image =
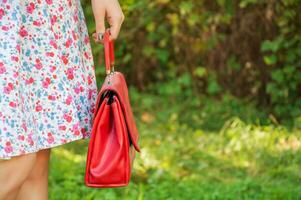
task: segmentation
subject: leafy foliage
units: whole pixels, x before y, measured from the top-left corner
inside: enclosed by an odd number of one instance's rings
[[[126,19],[119,38],[116,43],[118,68],[127,74],[128,81],[140,90],[146,90],[148,86],[155,82],[167,82],[188,73],[191,77],[195,93],[202,93],[206,95],[218,97],[227,92],[236,96],[250,99],[262,107],[269,109],[276,117],[278,121],[290,118],[295,118],[301,115],[300,104],[301,88],[300,83],[301,75],[299,58],[301,53],[300,24],[301,20],[300,11],[301,0],[216,0],[212,1],[204,0],[195,1],[191,0],[184,1],[176,0],[121,0]],[[92,42],[96,68],[98,75],[103,75],[101,45],[96,45]],[[90,1],[82,0],[88,23],[90,34],[95,30],[91,8]]]
[[[271,98],[271,102],[274,106],[277,114],[284,117],[300,115],[301,104],[300,93],[301,86],[300,82],[301,74],[301,63],[298,59],[301,55],[301,51],[300,22],[301,16],[298,12],[301,2],[297,0],[291,1],[284,1],[281,3],[275,5],[275,9],[278,15],[276,19],[276,23],[279,29],[279,34],[272,40],[263,42],[261,48],[265,55],[264,58],[265,63],[272,68],[270,76],[271,80],[267,86],[267,92]]]

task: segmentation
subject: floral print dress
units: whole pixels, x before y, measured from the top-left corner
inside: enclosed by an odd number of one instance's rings
[[[92,116],[94,112],[97,94],[97,87],[93,60],[88,33],[80,0],[0,0],[0,159],[9,159],[14,156],[35,152],[42,149],[54,147],[73,141],[90,137],[92,125]]]

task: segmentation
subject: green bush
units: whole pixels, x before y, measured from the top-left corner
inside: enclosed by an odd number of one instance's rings
[[[301,63],[298,59],[301,54],[301,38],[300,34],[301,28],[300,0],[205,0],[189,0],[185,1],[177,0],[121,0],[126,19],[117,42],[116,41],[117,69],[127,73],[128,81],[140,90],[147,90],[150,85],[159,82],[171,82],[185,74],[189,74],[194,89],[193,93],[216,97],[229,93],[240,98],[247,98],[271,112],[279,120],[295,118],[301,115]],[[97,75],[104,76],[104,70],[102,62],[102,45],[96,45],[92,42]],[[94,31],[93,15],[91,9],[90,1],[82,0],[83,6],[85,11],[90,33]]]

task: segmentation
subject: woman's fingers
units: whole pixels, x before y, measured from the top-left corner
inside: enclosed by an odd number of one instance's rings
[[[91,0],[92,8],[95,20],[96,26],[96,33],[92,35],[96,42],[100,42],[101,38],[98,37],[99,34],[103,34],[106,30],[105,24],[105,20],[107,20],[110,26],[110,40],[114,40],[118,37],[120,30],[122,24],[125,18],[119,3],[118,0],[108,0],[110,1],[104,0]]]
[[[110,20],[108,20],[110,25],[110,33],[111,33],[110,37],[112,38],[109,38],[113,40],[117,39],[118,36],[121,28],[122,22],[123,24],[124,19],[123,15],[119,16],[112,16]]]
[[[118,1],[112,1],[110,5],[108,5],[107,12],[107,18],[108,22],[110,25],[110,39],[114,40],[117,39],[118,35],[119,35],[120,29],[125,17],[119,4]]]
[[[96,1],[98,0],[93,0],[91,1],[92,5],[92,8],[94,16],[96,27],[96,33],[104,33],[106,28],[105,27],[105,18],[106,10],[105,5],[104,5],[100,3]]]

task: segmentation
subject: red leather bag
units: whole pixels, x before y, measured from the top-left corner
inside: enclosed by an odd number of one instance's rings
[[[106,71],[107,75],[99,93],[97,99],[93,119],[93,126],[91,136],[89,143],[86,163],[85,182],[86,186],[93,187],[119,187],[128,185],[130,180],[133,163],[135,156],[135,151],[141,152],[138,143],[139,134],[134,119],[129,99],[127,85],[123,74],[114,70],[111,66],[114,62],[114,54],[113,41],[109,41],[109,34],[107,31],[103,37]]]

